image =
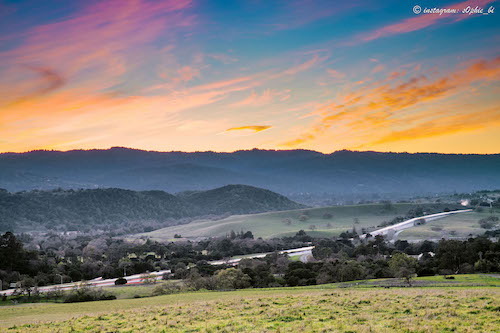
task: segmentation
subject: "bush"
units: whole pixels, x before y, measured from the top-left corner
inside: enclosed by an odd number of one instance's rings
[[[500,219],[496,216],[494,216],[492,215],[479,220],[478,222],[481,228],[486,229],[490,229],[494,228],[499,220]]]
[[[220,271],[217,273],[216,278],[217,288],[221,290],[225,290],[242,289],[250,287],[250,281],[251,281],[250,277],[239,269],[233,268],[229,268]]]
[[[92,301],[107,300],[111,300],[116,299],[116,296],[108,292],[106,292],[100,288],[93,288],[89,285],[83,285],[77,287],[71,292],[64,297],[64,302],[67,303],[83,302]]]
[[[310,218],[306,215],[304,214],[300,216],[299,219],[301,222],[304,222],[308,220]]]
[[[121,277],[116,280],[115,281],[115,285],[122,285],[127,284],[128,281],[125,278]]]
[[[162,283],[162,284],[155,286],[152,292],[152,296],[165,295],[172,294],[181,292],[182,288],[179,284],[175,283]]]

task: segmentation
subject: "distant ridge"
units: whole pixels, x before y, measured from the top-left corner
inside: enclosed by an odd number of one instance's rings
[[[105,188],[112,187],[139,190],[157,189],[173,193],[189,190],[206,190],[231,184],[244,184],[268,189],[286,195],[301,193],[318,194],[329,193],[337,195],[398,193],[405,194],[439,193],[456,191],[467,192],[484,189],[500,188],[500,154],[484,155],[474,154],[400,153],[359,152],[343,150],[328,154],[307,150],[244,150],[231,153],[201,152],[161,152],[116,147],[105,150],[35,151],[24,153],[0,153],[0,187],[13,191],[37,189],[74,188]]]

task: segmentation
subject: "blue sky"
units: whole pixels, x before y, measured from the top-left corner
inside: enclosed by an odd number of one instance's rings
[[[497,153],[500,141],[500,56],[500,29],[496,1],[348,1],[176,1],[0,1],[0,134],[0,151],[24,151],[39,149],[105,148],[119,146],[156,150],[201,150],[230,151],[255,148],[272,149],[311,149],[326,152],[344,149],[392,151],[430,151],[456,153]],[[460,11],[455,14],[414,14],[414,5],[424,8],[453,8]],[[467,7],[494,8],[494,13],[466,15],[460,12]]]

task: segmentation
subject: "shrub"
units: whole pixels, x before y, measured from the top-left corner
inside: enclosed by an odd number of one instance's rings
[[[111,300],[116,299],[116,296],[108,292],[106,292],[100,288],[93,288],[87,284],[82,284],[64,297],[64,302],[67,303],[82,302],[104,300]]]
[[[127,284],[128,281],[125,278],[121,277],[116,280],[115,281],[115,285],[122,285]]]
[[[164,295],[172,294],[181,292],[182,288],[179,284],[175,283],[163,283],[154,287],[152,294],[153,296]]]
[[[478,222],[481,228],[486,229],[491,229],[496,226],[496,225],[499,220],[500,219],[496,216],[494,216],[492,215],[479,220]]]
[[[300,216],[299,219],[301,222],[304,222],[308,220],[310,218],[306,215],[304,214]]]

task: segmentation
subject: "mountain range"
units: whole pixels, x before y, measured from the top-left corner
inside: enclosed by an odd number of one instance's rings
[[[398,193],[406,194],[440,193],[457,191],[466,192],[477,190],[500,188],[500,154],[486,155],[473,155],[422,153],[394,153],[339,151],[329,154],[305,150],[276,151],[272,150],[251,150],[228,153],[204,152],[157,152],[117,147],[105,150],[35,151],[24,153],[0,153],[0,187],[12,192],[37,189],[119,188],[135,190],[161,190],[173,193],[194,190],[206,190],[230,184],[244,184],[268,189],[288,196],[303,193],[318,195],[328,193],[337,195]]]

